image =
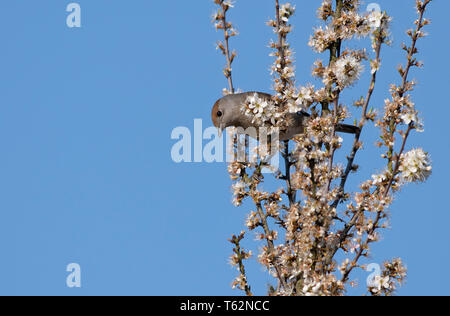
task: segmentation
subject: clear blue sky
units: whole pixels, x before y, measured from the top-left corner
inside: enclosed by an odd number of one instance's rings
[[[70,29],[65,25],[67,0],[16,1],[4,0],[0,4],[0,192],[0,294],[50,295],[218,295],[241,294],[230,289],[230,284],[236,273],[227,263],[231,248],[227,238],[241,230],[250,205],[237,209],[231,205],[230,181],[224,164],[174,164],[170,156],[172,128],[179,126],[193,127],[193,118],[202,118],[209,124],[210,109],[226,84],[221,72],[224,61],[213,46],[221,34],[215,32],[210,23],[214,1],[79,0],[82,10],[82,29]],[[428,29],[432,36],[418,43],[425,69],[412,74],[421,82],[413,97],[426,122],[426,132],[410,139],[431,153],[434,164],[434,174],[425,185],[409,185],[398,195],[392,210],[392,229],[383,233],[383,241],[374,248],[372,263],[401,256],[409,268],[408,282],[399,294],[450,294],[448,264],[450,260],[449,233],[450,212],[447,199],[450,153],[447,127],[450,110],[448,99],[449,1],[435,0],[429,13],[434,23]],[[242,35],[231,43],[240,53],[234,66],[236,86],[244,90],[270,91],[268,40],[274,35],[264,23],[273,13],[273,1],[240,0],[230,16]],[[405,60],[399,46],[406,38],[403,32],[415,19],[414,0],[379,1],[380,6],[394,17],[392,28],[394,44],[386,50],[374,104],[379,107],[386,97],[389,83],[399,81],[394,67]],[[299,84],[308,82],[312,62],[317,57],[306,45],[313,26],[318,1],[292,1],[301,4],[293,20],[296,29],[291,38],[296,53]],[[267,278],[261,267],[253,261],[247,269],[256,294],[265,294]],[[74,261],[82,267],[82,289],[66,288],[66,266]],[[381,163],[379,155],[370,150],[358,157],[358,164],[364,159],[372,167],[363,167],[362,172],[370,176]],[[349,99],[359,97],[356,87]],[[366,147],[374,142],[368,135]],[[364,285],[366,274],[358,277]]]

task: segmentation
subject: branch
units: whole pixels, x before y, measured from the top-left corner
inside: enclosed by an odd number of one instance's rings
[[[252,292],[247,280],[245,268],[243,262],[244,259],[247,259],[251,252],[248,254],[243,250],[241,249],[240,242],[244,237],[244,232],[242,232],[238,237],[234,235],[232,237],[229,241],[235,246],[233,250],[236,256],[232,259],[234,259],[232,263],[237,265],[240,273],[241,284],[240,284],[243,288],[247,296],[253,296]]]
[[[282,33],[280,32],[281,28],[281,24],[280,9],[279,0],[275,0],[276,12],[276,29],[278,36],[278,43],[277,48],[280,56],[281,62],[280,61],[281,69],[283,69],[286,67],[285,55],[284,46],[284,37]],[[280,77],[282,81],[283,87],[283,88],[287,88],[288,83],[287,79],[281,76]]]
[[[236,35],[235,33],[229,31],[232,31],[232,27],[231,23],[227,22],[227,18],[226,14],[230,7],[226,1],[222,0],[216,0],[215,3],[221,7],[222,11],[219,10],[219,12],[216,16],[216,21],[220,21],[222,23],[215,27],[223,29],[224,33],[224,46],[221,42],[218,45],[222,52],[226,57],[227,64],[224,70],[224,74],[228,81],[229,87],[231,94],[235,94],[235,90],[233,85],[232,72],[232,64],[236,55],[234,52],[230,54],[229,43],[229,38]]]
[[[329,68],[340,57],[342,42],[339,38],[330,48]],[[328,166],[328,176],[326,188],[328,193],[331,187],[332,177],[332,173],[334,161],[334,157],[336,150],[336,148],[333,141],[330,150],[330,154]],[[333,118],[332,134],[332,138],[336,137],[337,120],[340,91],[338,90],[334,99]],[[341,17],[343,4],[342,0],[336,0],[336,10],[334,14],[334,19],[337,19]],[[328,103],[323,103],[322,106],[323,114],[329,110]],[[328,88],[330,95],[332,88],[332,83]],[[337,31],[337,26],[335,26],[335,31]]]
[[[359,125],[359,130],[356,132],[350,156],[347,157],[348,162],[345,170],[341,178],[341,182],[339,186],[338,195],[335,200],[331,206],[331,208],[337,208],[341,200],[345,194],[345,187],[349,174],[353,170],[354,166],[353,164],[357,153],[360,148],[360,139],[361,133],[367,121],[367,112],[370,101],[374,91],[378,71],[374,71],[372,75],[371,80],[365,101],[363,105],[361,117]],[[381,49],[384,39],[380,32],[378,37],[376,40],[376,61],[379,65],[380,61]]]
[[[432,0],[425,0],[418,8],[419,14],[419,18],[417,22],[417,26],[415,32],[411,34],[412,41],[412,45],[408,52],[407,61],[407,65],[404,73],[402,77],[402,85],[400,89],[402,97],[407,90],[409,69],[417,63],[413,59],[413,55],[417,53],[416,44],[421,30],[425,24],[423,18],[427,6]],[[386,198],[388,196],[397,175],[398,175],[401,162],[401,157],[405,149],[407,140],[413,128],[413,123],[409,124],[406,132],[403,137],[402,145],[400,150],[396,156],[394,161],[395,165],[390,175],[388,183],[385,188],[382,198]],[[347,239],[350,231],[355,225],[358,222],[359,218],[365,211],[364,206],[361,206],[354,214],[352,218],[348,224],[346,224],[340,236],[338,245],[333,250],[328,260],[330,262],[338,250],[342,247],[342,243]],[[371,241],[368,239],[360,248],[354,260],[343,276],[343,281],[348,280],[348,276],[357,264],[358,261]],[[341,189],[343,189],[350,169],[359,146],[354,146],[352,152],[352,156],[349,157],[349,165],[343,178],[343,185],[341,182]],[[379,222],[383,217],[381,211],[378,211],[372,229],[368,232],[369,235],[373,234],[378,227]],[[363,117],[360,124],[361,130],[364,125],[367,118],[364,113],[367,111],[368,102],[369,98],[367,98],[363,108]],[[372,83],[369,92],[369,97],[372,93],[375,82],[376,72],[372,78]],[[337,206],[342,196],[342,191],[332,206]],[[359,140],[359,134],[355,138],[355,145]],[[378,57],[381,45],[377,47],[377,55]],[[391,133],[395,132],[396,128],[395,126]]]
[[[267,222],[267,217],[263,210],[261,203],[259,202],[260,203],[256,203],[257,211],[260,218],[265,235],[265,240],[266,238],[268,248],[271,254],[275,254],[275,247],[273,241],[268,237],[272,235]],[[278,265],[274,259],[272,263],[275,269],[278,278],[280,282],[284,289],[287,289],[287,286],[286,281],[283,276],[282,273],[281,269]]]
[[[284,153],[282,153],[285,163],[285,177],[287,188],[287,194],[289,201],[290,207],[296,203],[296,190],[292,188],[291,175],[291,170],[292,163],[290,160],[289,145],[289,141],[285,141],[284,144],[285,144]],[[285,35],[282,34],[281,29],[281,25],[282,23],[280,13],[280,7],[279,0],[275,0],[276,18],[276,24],[275,28],[278,35],[278,40],[277,49],[279,54],[281,70],[284,70],[287,65],[285,55]],[[280,77],[283,91],[290,85],[290,81],[280,74]]]
[[[404,135],[401,149],[396,159],[396,163],[395,172],[391,176],[385,190],[383,194],[383,198],[387,197],[392,186],[394,180],[399,170],[401,163],[400,159],[405,149],[406,143],[409,135],[412,129],[412,125],[409,126],[405,135]],[[354,259],[343,275],[341,282],[347,282],[350,274],[355,267],[356,267],[359,260],[364,253],[364,252],[368,247],[368,245],[373,241],[369,238],[367,238],[365,242],[359,249]],[[373,235],[378,227],[379,222],[383,218],[383,212],[378,210],[376,218],[371,229],[368,233],[368,236]],[[365,211],[363,209],[359,209],[358,215]]]

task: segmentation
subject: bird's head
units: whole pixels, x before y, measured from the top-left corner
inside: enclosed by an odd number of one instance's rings
[[[211,113],[212,119],[214,126],[219,129],[219,137],[224,129],[232,126],[237,127],[241,127],[245,129],[249,127],[256,127],[258,126],[253,126],[251,118],[249,118],[242,113],[242,108],[248,97],[255,96],[255,95],[262,99],[269,100],[271,99],[271,95],[265,93],[257,92],[248,92],[244,93],[240,93],[228,95],[218,100],[214,105]]]
[[[231,112],[229,108],[228,106],[227,108],[224,98],[220,98],[214,105],[212,109],[211,115],[214,126],[218,128],[219,132],[219,136],[221,136],[221,134],[225,128],[229,126]]]

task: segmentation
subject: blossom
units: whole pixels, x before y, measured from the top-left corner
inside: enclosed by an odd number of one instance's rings
[[[260,225],[261,225],[261,223],[259,219],[258,215],[256,212],[252,211],[248,216],[246,220],[246,225],[249,230],[253,230]]]
[[[386,290],[390,288],[390,280],[389,276],[384,277],[378,276],[377,276],[373,279],[372,284],[370,291],[375,294],[381,294],[379,293],[383,290]]]
[[[366,19],[368,25],[372,30],[373,31],[379,29],[381,26],[381,28],[383,32],[387,32],[389,27],[389,23],[391,20],[391,18],[385,14],[386,13],[380,11],[374,10],[368,15],[367,20]]]
[[[256,94],[249,96],[243,106],[242,111],[245,115],[252,119],[252,123],[257,123],[262,126],[265,125],[275,125],[281,114],[277,110],[274,103],[270,100],[265,99],[261,98]]]
[[[247,194],[245,190],[246,187],[244,183],[240,181],[238,181],[232,185],[233,195],[234,195],[232,203],[237,207],[241,205],[243,203],[242,202]]]
[[[383,183],[388,179],[387,176],[386,172],[382,173],[384,174],[374,175],[372,175],[372,184],[375,185],[379,185]]]
[[[402,173],[402,178],[407,182],[423,182],[431,175],[432,171],[431,161],[429,157],[428,153],[424,152],[420,147],[419,149],[414,149],[406,153],[402,154],[401,159],[401,164],[399,169]]]
[[[288,108],[290,113],[296,113],[302,110],[303,110],[309,106],[314,103],[315,91],[314,86],[309,85],[311,86],[301,87],[300,86],[298,93],[297,93],[293,96],[294,98],[295,99],[288,103]]]
[[[417,131],[421,132],[425,131],[423,129],[423,124],[419,118],[418,115],[419,114],[415,111],[409,111],[409,112],[402,114],[400,117],[402,120],[404,124],[408,125],[412,123],[414,123],[414,126]]]
[[[307,105],[305,104],[313,103],[314,101],[314,86],[309,86],[307,87],[301,87],[300,90],[299,97],[297,101],[300,104]]]
[[[293,6],[289,3],[285,3],[287,4],[282,4],[280,8],[280,17],[284,22],[288,22],[289,18],[295,13],[295,6]]]
[[[242,172],[242,169],[246,167],[242,163],[235,161],[233,162],[231,162],[228,167],[228,171],[232,180],[237,180],[240,176]]]
[[[321,5],[318,10],[318,17],[325,21],[331,16],[333,12],[332,9],[332,1],[330,0],[323,0]]]
[[[247,285],[247,280],[245,275],[241,274],[233,281],[232,286],[233,291],[235,289],[245,290],[245,289]]]
[[[381,11],[375,10],[373,10],[369,15],[367,19],[368,24],[372,29],[376,29],[380,27],[381,25],[382,19],[384,15]]]
[[[342,88],[352,85],[356,80],[358,80],[364,68],[361,64],[360,60],[353,56],[349,55],[342,57],[336,61],[335,66],[335,74],[338,85]]]
[[[316,52],[321,53],[325,51],[328,47],[338,39],[338,36],[334,30],[328,26],[326,26],[323,30],[322,27],[315,29],[314,34],[310,39],[308,45],[313,48]]]
[[[379,71],[380,67],[380,63],[381,64],[379,60],[371,60],[370,63],[371,69],[371,73],[372,75]]]
[[[234,2],[233,2],[230,0],[226,0],[222,3],[226,6],[229,7],[234,8]]]
[[[323,285],[319,282],[316,283],[308,286],[304,286],[303,291],[303,292],[307,294],[304,295],[308,297],[313,296],[317,296],[319,293],[319,291],[322,286]]]

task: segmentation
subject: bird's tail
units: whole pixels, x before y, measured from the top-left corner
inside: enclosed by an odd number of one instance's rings
[[[336,130],[338,132],[346,133],[351,134],[356,134],[360,133],[360,128],[356,126],[352,125],[344,124],[338,124]]]

